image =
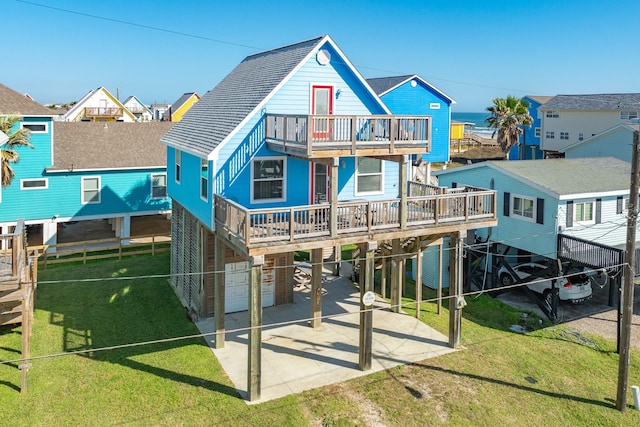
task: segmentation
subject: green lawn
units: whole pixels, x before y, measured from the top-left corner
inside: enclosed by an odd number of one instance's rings
[[[596,426],[640,425],[640,411],[632,410],[633,399],[629,393],[629,410],[623,414],[615,410],[618,359],[613,342],[574,333],[548,324],[527,334],[510,333],[509,326],[522,321],[518,312],[486,296],[467,299],[462,331],[464,349],[448,355],[249,407],[240,399],[214,356],[200,338],[101,352],[33,360],[26,394],[19,394],[20,374],[15,363],[0,365],[0,412],[3,424],[16,426],[59,425],[202,425],[341,426],[360,425],[419,426],[432,425],[491,426],[495,425]],[[38,356],[165,338],[198,334],[164,278],[80,282],[86,278],[113,278],[168,274],[169,253],[154,256],[141,256],[91,262],[86,265],[60,264],[40,271],[31,355]],[[19,358],[20,328],[0,328],[0,361]],[[434,304],[422,304],[421,320],[447,334],[448,312],[437,316]],[[630,384],[640,384],[640,353],[633,351]],[[538,325],[536,317],[525,320],[530,325]],[[407,294],[413,293],[409,284]]]

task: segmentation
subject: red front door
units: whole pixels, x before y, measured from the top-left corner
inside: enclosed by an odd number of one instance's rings
[[[324,85],[314,85],[312,88],[312,95],[311,114],[314,115],[325,116],[333,114],[333,87]],[[325,117],[323,118],[313,118],[313,139],[329,139],[331,131],[330,119]]]

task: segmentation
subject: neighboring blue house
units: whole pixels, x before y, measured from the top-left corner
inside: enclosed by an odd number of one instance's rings
[[[541,119],[537,110],[539,107],[552,98],[552,96],[531,96],[531,95],[522,98],[530,104],[529,113],[533,119],[531,126],[525,126],[523,132],[520,143],[513,146],[509,153],[508,160],[531,160],[544,158],[544,152],[540,149],[541,131]]]
[[[314,262],[311,283],[312,328],[322,324],[322,283],[321,264],[326,252],[340,254],[335,248],[347,243],[358,244],[368,267],[360,269],[360,292],[373,291],[373,261],[382,242],[391,242],[392,256],[399,260],[390,264],[393,310],[400,310],[403,274],[401,267],[408,256],[403,248],[433,241],[443,234],[456,235],[454,249],[460,249],[459,236],[471,229],[496,225],[492,191],[478,191],[451,194],[448,189],[409,184],[410,157],[431,152],[432,118],[411,113],[405,116],[393,115],[330,37],[323,36],[247,57],[214,88],[206,93],[160,141],[167,145],[168,191],[172,199],[172,285],[186,307],[200,317],[215,315],[216,346],[224,346],[224,313],[248,309],[250,322],[249,398],[260,386],[251,380],[259,377],[260,332],[262,307],[293,302],[293,252],[308,249]],[[361,343],[360,368],[367,369],[370,343]],[[473,207],[484,201],[485,208],[464,213],[465,200]]]
[[[633,144],[633,132],[639,130],[640,126],[637,124],[620,124],[562,149],[560,151],[567,158],[600,157],[613,157],[628,162],[632,162]]]
[[[629,194],[630,163],[609,157],[604,158],[548,159],[543,161],[535,160],[514,162],[492,161],[436,172],[440,184],[461,187],[468,185],[483,186],[497,190],[498,223],[496,227],[476,231],[476,241],[490,245],[494,243],[501,245],[499,251],[510,264],[536,259],[556,259],[576,265],[594,268],[606,268],[619,265],[626,241],[627,206]]]
[[[456,101],[417,75],[399,76],[367,79],[367,81],[393,114],[408,115],[427,115],[432,117],[432,128],[431,151],[420,157],[429,164],[435,162],[448,162],[450,158],[451,107]]]
[[[170,201],[166,193],[166,151],[158,143],[160,137],[170,129],[172,123],[141,123],[53,122],[51,112],[46,108],[0,84],[0,114],[17,113],[23,117],[20,126],[30,128],[33,148],[19,147],[20,161],[13,166],[15,177],[10,187],[1,190],[0,213],[0,224],[3,234],[20,218],[25,219],[28,230],[42,229],[42,241],[33,241],[35,232],[31,233],[30,245],[57,243],[58,227],[62,227],[64,222],[100,219],[110,220],[116,236],[129,237],[131,216],[164,214],[170,212]]]

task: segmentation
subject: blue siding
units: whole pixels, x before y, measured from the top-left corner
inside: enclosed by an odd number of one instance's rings
[[[402,115],[429,115],[433,117],[432,128],[432,143],[431,152],[422,156],[424,160],[430,162],[449,162],[450,125],[450,101],[430,88],[424,85],[421,81],[416,79],[417,84],[414,88],[408,81],[393,90],[382,96],[381,98],[393,114]],[[440,105],[440,109],[433,109],[429,106],[436,103]]]
[[[633,131],[627,127],[619,127],[619,128],[596,135],[565,151],[565,158],[602,157],[614,157],[627,162],[631,163],[633,136]]]
[[[170,196],[183,206],[188,206],[190,211],[204,224],[208,226],[212,223],[212,199],[210,190],[206,201],[200,197],[200,176],[201,160],[200,158],[185,152],[181,152],[181,178],[180,183],[177,183],[175,178],[175,149],[168,146],[167,159],[167,189]],[[209,165],[208,171],[209,177],[209,186],[211,189],[212,166],[212,162],[208,161]]]
[[[531,126],[525,126],[523,134],[520,139],[520,144],[513,146],[508,155],[509,160],[523,160],[542,159],[544,155],[540,147],[540,136],[535,137],[535,128],[541,128],[541,120],[538,116],[538,112],[537,109],[542,105],[540,103],[528,97],[524,97],[523,99],[530,103],[529,113],[533,119],[533,122]]]

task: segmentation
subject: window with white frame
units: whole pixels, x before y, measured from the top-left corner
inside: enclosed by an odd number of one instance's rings
[[[541,134],[541,129],[540,127],[536,127],[534,130],[535,134],[535,137],[540,138]]]
[[[208,200],[208,163],[207,159],[201,159],[200,183],[200,195],[203,200]]]
[[[546,111],[545,117],[548,118],[559,118],[559,111],[549,110],[550,111]]]
[[[568,140],[569,138],[569,132],[560,132],[560,139],[563,140]]]
[[[20,179],[20,190],[27,190],[48,189],[48,178],[40,178],[38,179]]]
[[[48,133],[48,123],[44,122],[24,122],[19,126],[23,129],[28,129],[32,134],[47,133]]]
[[[555,138],[555,134],[554,131],[546,131],[545,134],[545,138],[549,139],[553,139]]]
[[[511,215],[513,216],[520,217],[527,220],[535,221],[536,203],[536,199],[528,197],[517,195],[512,195],[511,206]]]
[[[621,111],[620,114],[620,119],[623,120],[627,120],[638,119],[638,111]]]
[[[166,174],[151,174],[151,198],[156,199],[167,198],[167,181]]]
[[[383,192],[383,164],[382,160],[365,157],[360,157],[357,159],[356,178],[356,195],[378,194]]]
[[[181,176],[181,151],[177,149],[175,149],[175,181],[180,184]]]
[[[101,202],[100,185],[100,176],[95,176],[93,177],[83,177],[81,182],[82,204],[96,204]]]
[[[286,159],[282,157],[269,157],[267,158],[255,158],[252,164],[252,176],[251,197],[252,201],[279,201],[285,199],[286,167]]]
[[[594,202],[584,202],[580,203],[574,203],[574,222],[582,224],[591,224],[595,223],[594,210]]]

